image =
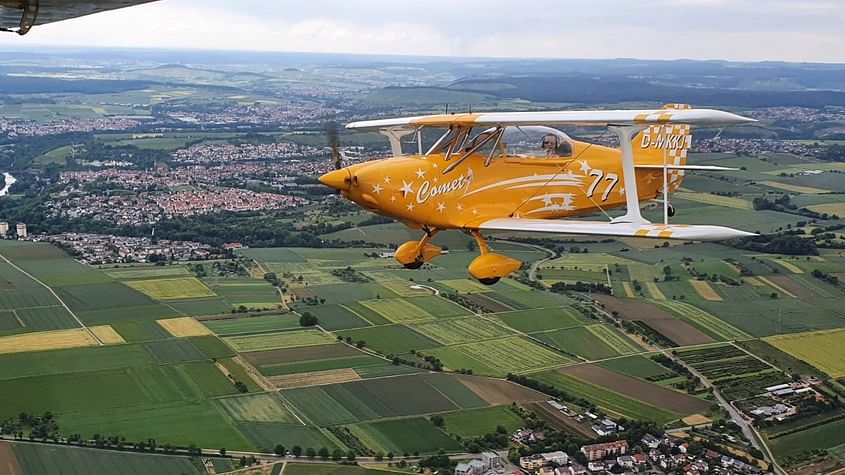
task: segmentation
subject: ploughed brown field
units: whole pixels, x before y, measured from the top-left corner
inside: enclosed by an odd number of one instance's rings
[[[12,449],[11,444],[4,442],[0,442],[0,475],[21,475],[22,473],[18,464],[16,458]]]
[[[620,298],[608,295],[593,293],[592,298],[597,301],[610,313],[614,311],[618,312],[618,317],[624,320],[638,320],[643,321],[661,319],[676,319],[673,315],[654,305],[636,299]]]
[[[715,342],[716,340],[684,322],[675,318],[671,319],[656,319],[643,321],[643,323],[675,343],[680,346],[696,345]]]
[[[807,288],[801,285],[784,275],[774,275],[765,277],[794,295],[799,299],[814,298],[819,296]]]
[[[254,365],[261,365],[292,362],[314,360],[361,355],[362,353],[347,345],[338,343],[338,344],[317,345],[306,347],[300,347],[242,353],[241,356]]]
[[[473,294],[464,294],[464,297],[473,302],[486,308],[491,312],[497,313],[502,312],[512,311],[515,310],[501,303],[483,295],[484,294],[475,293]]]
[[[551,406],[545,401],[533,402],[523,404],[524,407],[554,427],[565,432],[580,438],[591,439],[595,437],[595,433],[585,424],[580,422],[573,418],[567,416]]]
[[[713,403],[695,397],[613,371],[594,364],[581,364],[560,369],[559,371],[600,386],[637,400],[684,415],[706,412]]]
[[[457,376],[465,386],[466,386],[489,404],[494,405],[510,404],[516,402],[544,401],[549,398],[547,395],[515,384],[505,380],[462,375]]]
[[[592,294],[593,298],[603,305],[608,312],[616,311],[621,319],[625,320],[640,321],[680,346],[694,345],[714,342],[714,339],[662,309],[649,303],[627,298],[622,298],[601,294]]]

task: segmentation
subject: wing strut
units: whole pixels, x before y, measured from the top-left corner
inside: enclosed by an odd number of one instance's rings
[[[619,136],[620,144],[621,154],[626,201],[626,211],[625,215],[617,217],[611,220],[611,223],[651,224],[649,221],[642,217],[640,211],[635,169],[633,155],[632,139],[635,134],[645,129],[647,127],[636,125],[627,125],[625,126],[609,126],[609,129],[615,132]]]

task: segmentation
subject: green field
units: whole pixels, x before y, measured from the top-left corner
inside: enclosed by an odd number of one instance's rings
[[[295,315],[265,315],[261,316],[242,318],[236,318],[216,320],[207,320],[202,323],[217,335],[225,336],[243,334],[271,332],[281,330],[285,330],[299,327],[299,317]]]
[[[335,448],[341,446],[329,434],[320,428],[272,422],[244,422],[234,424],[260,451],[272,453],[276,444],[281,444],[286,447],[292,447],[299,444],[304,449],[311,447],[317,449],[324,447],[328,448],[330,452]]]
[[[497,339],[467,343],[450,347],[480,362],[484,365],[495,370],[501,375],[509,373],[516,373],[556,366],[572,362],[571,358],[543,347],[524,338],[515,336]],[[443,360],[444,364],[450,367],[454,367],[447,360]]]
[[[530,333],[579,326],[587,322],[585,318],[576,310],[570,308],[558,307],[540,309],[528,310],[496,314],[496,317],[508,325],[517,330],[526,333]]]
[[[223,339],[238,352],[249,352],[267,350],[281,348],[300,347],[332,343],[334,340],[331,336],[317,329],[310,329],[306,330],[292,331],[242,336],[231,336]]]
[[[636,355],[631,357],[610,359],[599,363],[602,367],[635,377],[643,379],[654,376],[666,374],[672,371],[649,358],[645,356]]]
[[[15,310],[15,314],[19,317],[28,331],[45,331],[72,328],[78,327],[79,325],[70,313],[64,307],[57,306],[53,307],[21,308]]]
[[[365,354],[360,355],[337,358],[323,359],[272,364],[267,364],[259,366],[260,372],[266,376],[271,376],[300,373],[332,370],[337,369],[366,367],[386,364],[386,360]]]
[[[359,328],[370,326],[370,323],[356,313],[344,306],[335,304],[336,305],[327,305],[310,307],[307,309],[301,309],[300,312],[308,312],[317,317],[321,327],[329,331],[346,330],[346,329]]]
[[[96,434],[110,434],[123,436],[128,440],[146,440],[153,437],[158,444],[170,444],[184,446],[195,444],[200,447],[225,447],[230,450],[256,450],[255,445],[247,440],[220,412],[211,401],[164,404],[106,409],[92,409],[58,416],[58,422],[63,431],[70,433],[79,433],[88,438]]]
[[[594,335],[616,351],[621,354],[627,354],[636,353],[642,351],[640,347],[620,331],[613,327],[608,325],[591,325],[586,327]]]
[[[368,448],[375,451],[400,453],[407,452],[433,453],[441,449],[449,451],[457,451],[463,449],[459,443],[437,428],[430,422],[422,418],[405,419],[356,424],[349,427],[353,434],[359,438]]]
[[[283,401],[275,394],[263,393],[248,395],[242,395],[215,399],[214,402],[229,419],[236,422],[277,422],[293,424],[298,424],[299,420],[290,412]]]
[[[395,323],[399,323],[432,318],[432,314],[410,302],[410,299],[396,298],[390,299],[380,299],[366,300],[359,302],[364,306]]]
[[[445,345],[450,345],[507,336],[513,334],[507,327],[480,317],[460,318],[445,319],[408,325],[412,329]]]
[[[532,334],[533,337],[570,354],[577,355],[588,360],[604,359],[615,356],[619,356],[619,353],[605,343],[586,327],[573,327],[575,328],[564,329]]]
[[[463,437],[477,437],[496,432],[497,426],[504,426],[510,433],[524,426],[525,421],[513,411],[504,406],[493,407],[463,411],[444,414],[445,430],[449,433]]]
[[[825,424],[803,430],[776,438],[768,438],[769,446],[779,457],[792,456],[796,456],[807,450],[820,449],[838,446],[845,443],[845,419],[840,419]]]
[[[375,350],[385,355],[395,355],[407,353],[411,350],[425,350],[439,346],[437,342],[407,327],[400,325],[387,325],[360,329],[337,331],[338,335],[351,338],[353,342],[360,341],[365,341],[367,347]]]
[[[556,387],[574,396],[586,399],[607,410],[625,417],[653,421],[659,424],[665,424],[679,418],[681,415],[624,396],[620,394],[590,383],[556,371],[547,371],[547,372],[532,374],[531,377],[538,380]]]
[[[24,474],[37,474],[60,473],[70,475],[86,475],[94,473],[152,473],[164,475],[185,475],[201,473],[188,457],[183,457],[125,453],[85,448],[69,447],[57,445],[25,444],[12,444],[15,457]]]

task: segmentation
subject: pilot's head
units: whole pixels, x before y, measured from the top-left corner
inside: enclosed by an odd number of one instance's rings
[[[559,140],[557,136],[551,133],[545,135],[542,140],[542,147],[545,152],[546,156],[551,156],[557,154],[557,148],[559,144]]]

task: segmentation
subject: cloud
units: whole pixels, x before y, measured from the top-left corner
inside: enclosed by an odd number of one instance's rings
[[[538,0],[530,5],[514,0],[491,0],[484,2],[456,2],[452,0],[428,0],[425,4],[380,0],[345,2],[337,0],[314,0],[294,3],[265,0],[234,2],[223,0],[167,0],[48,25],[36,26],[27,36],[0,35],[0,48],[51,45],[172,48],[465,56],[580,58],[633,57],[663,59],[676,58],[845,62],[845,28],[845,12],[832,0],[644,0],[633,2],[620,0],[564,1]]]

